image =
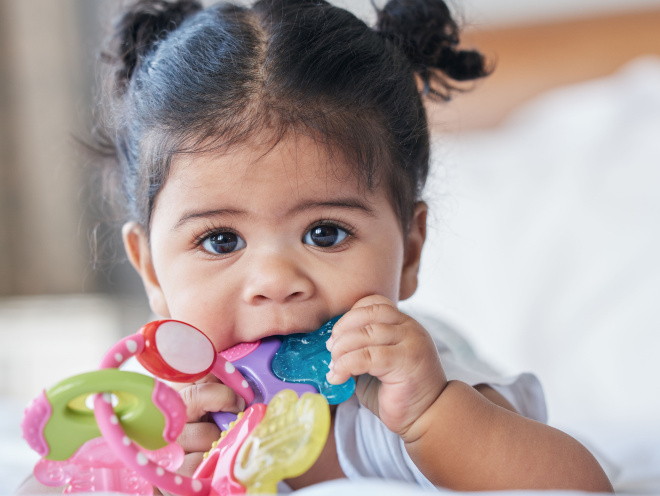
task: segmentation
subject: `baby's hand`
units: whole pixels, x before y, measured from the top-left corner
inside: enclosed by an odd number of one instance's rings
[[[231,389],[218,381],[214,375],[209,375],[203,379],[193,384],[172,384],[179,392],[187,408],[187,423],[177,440],[185,452],[184,462],[177,472],[191,477],[203,459],[203,454],[211,449],[211,445],[220,438],[221,430],[211,419],[209,413],[219,411],[237,413],[245,409],[245,401]]]
[[[393,302],[383,296],[373,295],[360,300],[333,326],[332,335],[327,344],[332,356],[331,368],[327,378],[333,384],[343,383],[352,376],[358,376],[356,393],[360,402],[376,415],[392,431],[405,439],[405,434],[414,423],[434,402],[440,395],[447,383],[435,344],[426,330],[416,321],[399,310]]]

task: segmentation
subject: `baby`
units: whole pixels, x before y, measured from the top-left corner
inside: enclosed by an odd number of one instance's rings
[[[457,368],[423,325],[398,309],[396,303],[414,294],[426,232],[427,206],[420,198],[429,167],[429,135],[422,96],[446,99],[456,83],[485,76],[488,72],[480,53],[458,49],[458,30],[443,0],[392,0],[380,10],[373,30],[346,11],[319,0],[261,0],[249,8],[222,3],[205,8],[195,1],[142,0],[127,9],[117,25],[115,53],[106,55],[116,66],[108,136],[116,167],[110,175],[116,178],[127,220],[122,233],[129,260],[141,276],[152,309],[159,317],[178,319],[201,329],[219,350],[274,335],[310,332],[340,314],[327,345],[332,357],[327,380],[336,385],[356,376],[356,395],[332,410],[332,424],[327,444],[316,464],[306,474],[286,482],[292,490],[335,478],[383,477],[460,490],[488,490],[524,488],[612,491],[608,480],[591,454],[570,436],[525,416],[522,397],[537,397],[536,380],[511,383],[473,379],[480,375]],[[211,376],[179,389],[188,411],[188,423],[178,441],[187,453],[181,472],[190,476],[221,432],[208,415],[210,411],[240,412],[246,405],[231,389]]]

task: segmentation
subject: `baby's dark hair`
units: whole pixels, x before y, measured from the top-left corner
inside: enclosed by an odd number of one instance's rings
[[[227,149],[268,132],[273,136],[273,146],[290,132],[305,134],[352,165],[360,184],[372,189],[383,180],[406,233],[429,170],[429,131],[420,93],[446,100],[458,82],[483,77],[489,72],[480,53],[458,49],[458,28],[443,0],[392,0],[381,9],[373,29],[347,11],[320,0],[259,0],[250,8],[224,3],[205,8],[195,0],[139,0],[118,19],[111,49],[105,52],[105,59],[114,65],[112,93],[104,134],[106,147],[111,150],[124,216],[137,221],[148,231],[155,198],[167,179],[174,154]]]

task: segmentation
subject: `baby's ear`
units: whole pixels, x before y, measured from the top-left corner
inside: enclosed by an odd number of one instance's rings
[[[122,229],[122,233],[125,250],[129,260],[142,279],[151,309],[158,316],[164,318],[170,318],[169,310],[165,298],[154,269],[147,235],[142,227],[136,222],[127,222]]]
[[[426,202],[418,202],[415,207],[413,218],[407,235],[404,241],[404,258],[401,278],[399,300],[405,300],[414,294],[418,284],[418,274],[422,249],[426,238],[426,225],[428,208]]]

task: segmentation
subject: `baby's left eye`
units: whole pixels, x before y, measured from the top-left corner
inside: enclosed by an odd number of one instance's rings
[[[315,226],[306,233],[303,239],[304,243],[320,247],[326,248],[338,245],[348,237],[349,233],[345,230],[336,226],[324,224]]]

